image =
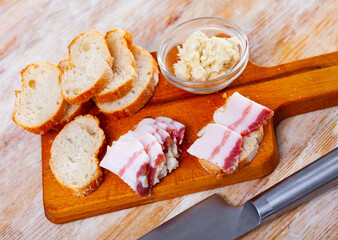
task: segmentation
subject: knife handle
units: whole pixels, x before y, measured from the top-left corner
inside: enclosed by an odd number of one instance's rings
[[[334,186],[338,185],[338,147],[322,157],[299,171],[293,174],[277,184],[255,197],[249,201],[256,209],[261,218],[261,222],[272,219],[286,212],[322,193]]]

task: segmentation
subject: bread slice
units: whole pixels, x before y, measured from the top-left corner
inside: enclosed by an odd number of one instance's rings
[[[67,102],[67,107],[65,112],[63,115],[63,116],[59,122],[54,126],[51,128],[54,130],[60,131],[65,125],[66,124],[71,121],[76,117],[82,115],[84,115],[88,113],[93,103],[90,99],[89,101],[83,103],[79,105],[77,105],[71,104]]]
[[[110,54],[105,38],[99,32],[95,31],[88,31],[79,35],[75,38],[73,40],[70,44],[68,48],[69,52],[69,59],[72,64],[77,65],[83,65],[84,61],[99,57],[106,61],[111,68],[113,64],[113,60]]]
[[[103,60],[99,58],[94,60],[87,61],[86,64],[79,66],[70,66],[65,69],[60,76],[60,81],[62,92],[63,97],[70,103],[78,105],[82,103],[87,101],[95,95],[101,91],[102,91],[106,84],[110,81],[113,76],[112,70],[107,63]]]
[[[104,132],[99,126],[99,120],[95,117],[89,114],[84,116],[79,116],[65,126],[56,137],[52,145],[51,150],[50,167],[57,181],[70,193],[77,197],[82,197],[87,195],[94,191],[99,187],[103,180],[103,173],[99,165],[99,160],[100,156],[106,149],[106,144]]]
[[[263,127],[261,124],[260,128],[243,137],[242,146],[242,151],[239,156],[239,161],[237,170],[243,167],[252,161],[254,157],[255,157],[257,153],[259,148],[259,144],[261,143],[263,136]],[[210,173],[216,175],[223,176],[224,174],[221,168],[214,164],[210,162],[203,159],[198,159],[203,168]]]
[[[114,60],[114,64],[112,68],[114,75],[112,79],[105,87],[102,91],[93,98],[94,101],[99,102],[110,102],[118,99],[126,95],[131,89],[137,77],[137,70],[135,65],[135,61],[134,57],[129,48],[132,44],[132,35],[123,29],[116,29],[107,33],[105,37],[107,42],[108,47],[111,55]]]
[[[78,105],[89,100],[89,99],[103,90],[105,86],[113,78],[113,73],[111,68],[112,64],[112,60],[104,37],[96,31],[89,31],[80,35],[73,40],[69,46],[69,66],[65,68],[60,76],[60,83],[63,97],[70,103]],[[66,64],[66,62],[62,62],[61,67]]]
[[[52,128],[53,130],[60,131],[64,126],[64,125],[73,120],[76,116],[83,115],[87,114],[89,111],[93,103],[90,99],[89,101],[83,103],[79,105],[75,105],[70,103],[66,101],[67,105],[66,110],[63,116],[59,122],[54,126]],[[68,58],[59,62],[58,67],[59,67],[61,71],[64,71],[69,65],[70,67],[70,62]]]
[[[44,134],[61,119],[66,109],[67,105],[66,101],[62,97],[60,87],[58,83],[59,76],[61,72],[58,67],[50,63],[44,62],[38,62],[29,65],[21,71],[22,81],[22,91],[16,91],[15,107],[15,111],[13,115],[13,120],[14,122],[28,131],[37,134]]]
[[[131,46],[130,49],[134,56],[136,63],[136,67],[138,72],[138,76],[136,81],[133,87],[128,94],[121,98],[117,100],[110,102],[102,103],[104,102],[96,102],[97,106],[101,112],[108,116],[116,119],[128,116],[134,114],[144,106],[153,94],[154,89],[158,82],[158,70],[157,63],[149,52],[142,48],[137,46]]]
[[[242,151],[239,156],[239,162],[238,169],[239,169],[251,162],[258,152],[259,146],[263,138],[264,133],[263,132],[263,125],[261,125],[258,129],[254,131],[243,137],[242,150]]]

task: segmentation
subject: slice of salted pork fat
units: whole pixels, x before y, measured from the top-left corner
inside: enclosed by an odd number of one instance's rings
[[[144,197],[150,195],[150,187],[148,181],[148,176],[150,164],[150,160],[148,154],[146,153],[142,144],[137,138],[131,138],[125,141],[115,141],[111,147],[107,149],[107,153],[99,165],[104,168],[109,170],[117,175],[135,191],[139,196]]]
[[[167,172],[170,173],[179,166],[179,163],[177,159],[179,156],[177,143],[176,145],[176,139],[172,137],[170,127],[167,125],[150,118],[145,118],[138,124],[138,128],[139,127],[149,126],[154,129],[152,130],[159,134],[162,140],[163,144],[163,151],[165,154],[166,159],[165,164],[167,167]],[[164,177],[168,174],[164,172],[160,175],[160,179]]]
[[[185,132],[185,126],[181,123],[173,120],[173,119],[165,117],[157,117],[155,120],[158,122],[164,123],[168,125],[171,131],[171,135],[176,138],[177,143],[180,145],[183,141],[184,136]]]
[[[167,151],[169,142],[164,134],[163,135],[164,130],[160,129],[158,129],[153,125],[145,124],[141,124],[143,125],[138,125],[134,131],[134,132],[143,133],[147,132],[155,137],[161,146],[163,151],[165,155],[164,166],[158,177],[160,179],[166,176],[167,174],[168,169],[167,168],[167,158],[166,158],[168,150]],[[160,136],[160,132],[162,133]]]
[[[165,124],[161,123],[157,123],[154,119],[148,118],[142,119],[139,123],[137,128],[142,128],[145,126],[149,126],[160,136],[164,146],[164,152],[166,153],[171,146],[173,140],[170,134],[171,134],[170,128]]]
[[[273,116],[273,111],[243,96],[236,91],[230,98],[227,102],[225,106],[220,108],[216,110],[213,116],[215,123],[224,125],[228,128],[244,136],[258,129],[268,119]]]
[[[187,151],[192,155],[198,158],[212,163],[221,168],[223,172],[228,174],[233,172],[237,169],[239,160],[239,155],[241,152],[242,137],[237,133],[220,124],[209,124],[201,130],[198,134],[200,138],[195,141],[190,147]]]
[[[165,159],[165,157],[161,146],[156,137],[147,132],[143,132],[141,131],[137,132],[133,131],[129,131],[124,135],[119,138],[119,141],[123,141],[127,140],[131,138],[135,138],[139,140],[142,144],[146,153],[148,154],[150,162],[150,167],[148,175],[148,183],[151,188],[154,185],[159,182],[159,177],[162,172],[162,171],[166,172]]]

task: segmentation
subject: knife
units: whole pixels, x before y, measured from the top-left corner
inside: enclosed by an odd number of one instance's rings
[[[209,239],[217,240],[220,239],[224,240],[236,238],[248,232],[263,223],[271,220],[294,208],[338,184],[338,147],[324,156],[278,183],[269,189],[251,199],[241,206],[237,207],[233,207],[226,204],[222,198],[215,194],[202,201],[161,225],[141,238],[141,240],[154,240],[173,239],[177,240],[182,239],[186,240]]]

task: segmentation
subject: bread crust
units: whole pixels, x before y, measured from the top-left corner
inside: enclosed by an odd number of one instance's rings
[[[91,32],[92,32],[98,35],[105,44],[108,50],[108,47],[105,39],[104,36],[103,36],[97,31],[93,30],[89,30],[84,33],[80,34],[74,38],[70,44],[69,43],[68,48],[69,56],[71,56],[71,49],[72,45],[76,43],[80,38],[86,34],[90,33]],[[104,58],[110,67],[111,68],[113,64],[113,60],[109,54],[109,57]]]
[[[82,93],[73,98],[70,98],[62,92],[61,92],[63,97],[69,102],[76,105],[79,105],[87,101],[93,97],[95,95],[103,90],[106,85],[110,80],[113,76],[112,68],[108,66],[108,63],[107,66],[104,72],[97,82],[90,88]],[[61,89],[63,89],[61,80],[64,73],[66,71],[71,68],[72,68],[72,66],[68,66],[65,70],[65,71],[61,73],[60,77],[59,77],[61,85]]]
[[[67,192],[76,197],[84,197],[90,194],[100,187],[104,179],[104,172],[101,167],[98,170],[97,175],[91,182],[80,188],[70,188],[57,180]],[[102,159],[105,154],[107,146],[105,138],[104,140],[100,147],[96,153],[96,161],[98,165]]]
[[[63,115],[66,110],[67,106],[67,103],[63,98],[58,109],[52,117],[45,122],[40,125],[35,127],[31,127],[21,122],[15,117],[16,115],[18,104],[16,102],[15,105],[15,110],[13,114],[12,119],[15,123],[23,128],[28,131],[35,134],[43,134],[49,131],[56,123],[60,121],[63,116]],[[21,83],[22,81],[21,91],[15,91],[15,93],[16,99],[20,93],[25,90],[25,83],[26,81],[23,76],[26,70],[30,67],[38,66],[41,62],[38,62],[27,65],[21,72]],[[47,64],[54,68],[60,69],[55,65],[51,63],[45,62],[42,64]]]
[[[124,84],[120,86],[113,91],[102,94],[97,95],[93,97],[94,102],[109,102],[114,101],[124,96],[129,93],[129,92],[133,87],[135,80],[135,78],[131,78]]]
[[[73,104],[78,105],[87,101],[91,98],[100,93],[113,77],[113,73],[112,68],[113,63],[106,40],[99,32],[95,31],[88,31],[81,34],[74,38],[68,47],[69,59],[64,60],[59,63],[59,66],[63,73],[59,77],[59,82],[62,90],[62,94],[65,99],[69,102]],[[64,93],[62,83],[62,79],[65,72],[74,67],[77,67],[72,63],[71,54],[71,50],[72,46],[76,44],[79,39],[89,33],[94,33],[101,39],[107,50],[107,53],[104,59],[107,65],[103,74],[102,75],[93,86],[82,93],[74,97],[70,97]]]
[[[84,115],[88,113],[90,109],[93,104],[94,103],[90,100],[88,101],[83,103],[78,107],[76,111],[65,119],[62,118],[57,124],[52,127],[53,130],[60,131],[65,125],[71,121],[76,117],[82,115]],[[67,102],[67,107],[71,104]]]
[[[126,95],[132,88],[136,80],[136,76],[133,76],[129,79],[123,84],[117,88],[111,90],[107,92],[101,92],[92,98],[96,102],[110,102],[118,99]],[[123,29],[114,29],[114,30],[107,32],[105,37],[109,51],[112,52],[113,50],[108,43],[109,35],[116,32],[120,30],[123,31],[122,39],[123,39],[121,42],[124,47],[130,49],[132,45],[132,35],[128,32]],[[134,69],[137,72],[135,64],[135,61],[131,61],[131,65]],[[131,54],[130,58],[134,58],[132,54]]]
[[[141,109],[149,100],[152,96],[154,92],[156,86],[158,82],[158,76],[159,72],[158,68],[157,63],[149,52],[143,48],[139,47],[136,48],[142,48],[142,51],[146,52],[148,56],[152,63],[152,76],[147,86],[143,90],[136,100],[124,108],[122,109],[117,110],[113,112],[106,111],[105,109],[101,108],[99,103],[96,103],[98,109],[102,112],[107,116],[114,119],[117,119],[129,116],[135,113]],[[135,48],[135,46],[131,46],[131,48]]]
[[[71,64],[69,59],[65,59],[61,61],[60,61],[58,65],[58,66],[62,73],[70,64]]]
[[[98,166],[96,174],[97,174],[90,182],[85,185],[81,187],[75,188],[71,188],[61,182],[55,177],[54,172],[53,165],[50,158],[50,167],[56,180],[67,192],[76,197],[83,197],[88,195],[96,190],[102,183],[104,179],[104,173],[99,165],[99,164],[103,157],[106,151],[107,146],[105,137],[103,137],[102,142],[99,147],[95,152],[94,154],[95,160],[95,162]],[[103,131],[99,126],[100,123],[98,118],[89,114],[88,114],[84,117],[89,117],[94,119],[97,123],[98,127]],[[74,120],[78,118],[83,116],[77,116]],[[51,148],[51,153],[52,155],[53,148]],[[67,123],[65,127],[65,129],[69,123]]]

